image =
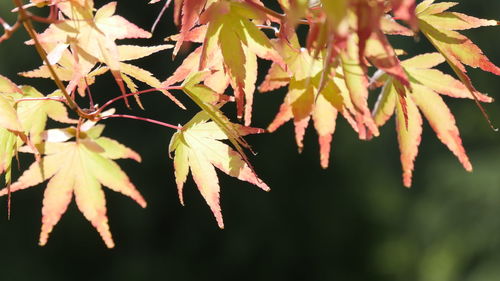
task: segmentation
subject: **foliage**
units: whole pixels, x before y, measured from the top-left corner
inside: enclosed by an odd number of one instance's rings
[[[182,192],[190,170],[199,190],[211,209],[220,227],[224,227],[219,200],[219,185],[215,167],[227,174],[267,190],[268,186],[258,177],[244,150],[251,147],[242,137],[249,134],[262,133],[266,130],[251,127],[254,95],[259,71],[258,58],[273,62],[261,84],[257,90],[265,93],[288,85],[288,94],[266,131],[273,132],[289,120],[293,120],[299,153],[303,148],[303,139],[311,117],[318,136],[321,167],[329,167],[330,150],[338,114],[342,115],[362,140],[379,136],[381,127],[394,114],[403,171],[403,184],[409,188],[422,132],[422,113],[429,122],[439,138],[457,157],[467,171],[472,170],[453,116],[440,95],[473,99],[489,121],[480,103],[494,100],[476,90],[467,74],[466,65],[499,75],[500,71],[472,41],[457,31],[486,26],[497,26],[498,22],[447,11],[457,3],[426,1],[417,4],[414,0],[350,0],[330,1],[278,0],[283,14],[274,11],[258,0],[174,0],[174,20],[181,33],[167,37],[176,45],[143,46],[118,44],[121,39],[148,38],[153,35],[115,13],[117,2],[111,2],[95,8],[93,0],[68,0],[32,1],[24,6],[20,0],[13,0],[20,19],[11,26],[2,20],[5,32],[0,41],[8,40],[22,24],[32,39],[26,43],[35,47],[44,63],[38,69],[22,72],[21,76],[53,79],[58,89],[47,96],[30,86],[19,86],[6,77],[0,75],[0,172],[5,174],[6,187],[0,193],[10,197],[10,193],[48,180],[43,202],[40,244],[45,244],[52,229],[65,211],[74,193],[78,208],[98,231],[108,247],[114,246],[108,224],[104,195],[101,184],[130,197],[143,207],[147,204],[126,175],[113,160],[123,158],[142,160],[137,153],[114,140],[100,135],[105,127],[101,123],[110,118],[131,118],[175,129],[170,144],[180,202],[184,204]],[[174,95],[174,91],[186,94],[200,109],[188,109],[197,115],[181,127],[160,121],[126,114],[115,114],[110,106],[121,99],[130,108],[129,96],[142,108],[140,96],[147,93],[161,93],[182,109],[187,109]],[[174,57],[191,44],[200,45],[187,55],[182,64],[163,83],[153,73],[127,62],[173,48]],[[389,44],[388,35],[411,36],[417,38],[420,34],[428,39],[438,52],[422,54],[400,61],[405,52]],[[108,70],[112,74],[120,93],[101,106],[94,104],[91,87]],[[34,163],[12,184],[12,163],[20,151],[34,154]],[[237,116],[245,125],[232,122],[221,110],[222,106],[232,106],[234,101]],[[74,126],[63,128],[47,128],[47,118]],[[458,79],[435,68],[446,61]],[[38,8],[49,9],[51,13],[45,19],[30,12]],[[367,97],[380,87],[377,103],[371,108]],[[43,22],[49,26],[39,35],[35,30],[32,21]],[[296,33],[299,25],[308,27],[307,34]],[[151,87],[140,91],[135,79]],[[82,98],[88,101],[88,109],[80,106]],[[77,119],[69,117],[68,109]]]

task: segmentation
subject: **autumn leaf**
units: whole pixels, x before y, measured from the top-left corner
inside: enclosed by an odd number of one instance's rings
[[[46,125],[47,117],[60,122],[67,123],[76,123],[76,120],[70,119],[65,107],[61,102],[49,100],[38,100],[46,97],[30,86],[23,86],[20,88],[16,85],[0,76],[0,95],[0,120],[8,121],[9,127],[2,127],[0,122],[0,173],[6,172],[6,182],[10,183],[10,176],[12,159],[17,153],[18,148],[27,142],[30,146],[41,142],[41,135]],[[48,96],[49,98],[58,96],[57,91],[53,94]]]
[[[96,77],[105,73],[110,69],[107,67],[94,67],[96,64],[88,62],[73,54],[66,48],[54,49],[55,44],[51,44],[45,43],[43,47],[54,50],[48,56],[53,68],[60,80],[65,81],[70,81],[66,89],[69,92],[73,92],[76,86],[78,86],[78,91],[81,96],[85,96],[85,89],[94,83]],[[134,60],[145,57],[160,51],[172,48],[172,45],[164,44],[166,45],[150,46],[122,45],[117,45],[120,65],[126,61]],[[152,74],[140,68],[135,71],[130,76],[144,82],[152,87],[158,87],[159,82],[155,77],[151,78]],[[18,73],[24,77],[37,78],[51,78],[51,73],[46,65],[42,65],[37,69]],[[126,70],[134,66],[127,64],[126,67],[127,69],[122,71],[122,77],[126,75]],[[129,91],[134,91],[129,86]]]
[[[366,56],[374,66],[385,71],[400,81],[403,85],[408,86],[408,81],[406,76],[392,47],[383,31],[387,26],[385,1],[376,0],[372,1],[352,1],[351,5],[355,15],[356,23],[354,27],[357,36],[351,35],[347,46],[349,55],[351,60],[355,58],[352,49],[356,49],[358,53],[358,64],[365,68],[366,64],[363,58]],[[404,0],[400,1],[394,0],[392,2],[396,13],[400,14],[404,10],[408,8],[407,5],[411,5],[412,1]],[[410,20],[412,12],[406,10],[405,18]],[[400,32],[401,35],[409,35],[402,32]],[[413,19],[415,13],[413,11]]]
[[[42,45],[49,43],[54,43],[57,45],[51,50],[46,50],[49,54],[54,51],[58,52],[66,47],[71,46],[72,54],[77,54],[79,59],[87,63],[80,71],[80,79],[86,75],[96,63],[101,62],[105,63],[111,71],[120,88],[122,94],[125,94],[125,88],[121,74],[120,61],[120,53],[114,40],[130,38],[149,38],[151,34],[131,23],[122,17],[114,14],[116,9],[116,2],[111,2],[98,9],[94,15],[93,9],[88,6],[75,5],[69,2],[62,2],[57,4],[60,9],[67,19],[50,25],[48,29],[38,36],[38,39]]]
[[[206,71],[193,72],[187,76],[181,86],[184,93],[204,112],[218,125],[221,131],[225,134],[240,156],[250,167],[251,165],[243,149],[244,148],[251,149],[249,145],[241,136],[237,128],[239,125],[234,124],[220,111],[219,107],[223,105],[226,102],[223,95],[217,93],[205,85],[201,83],[209,77],[210,77],[211,71],[205,70]]]
[[[120,56],[120,67],[124,81],[131,92],[137,92],[137,86],[128,78],[131,77],[148,85],[159,90],[166,96],[182,109],[186,109],[184,105],[174,96],[166,90],[162,89],[163,87],[162,82],[159,80],[150,72],[134,65],[123,62],[126,61],[133,60],[148,56],[156,52],[172,48],[172,45],[165,44],[156,46],[145,47],[132,45],[119,45],[118,49]],[[140,104],[137,95],[136,98]]]
[[[22,91],[13,83],[7,78],[0,76],[0,127],[14,131],[22,131],[22,126],[17,116],[17,113],[14,107],[14,97],[22,95]]]
[[[162,83],[162,86],[167,87],[180,82],[185,81],[189,77],[197,73],[199,62],[201,56],[202,46],[199,46],[185,58],[180,66],[175,70],[173,74]],[[210,63],[206,68],[210,70],[204,74],[204,84],[215,92],[215,93],[222,94],[229,85],[230,81],[230,77],[225,73],[221,58],[219,59],[209,59]],[[222,54],[214,53],[214,55],[220,55]]]
[[[359,51],[353,36],[351,36],[348,41],[346,50],[340,54],[340,60],[343,73],[343,79],[348,90],[350,98],[355,108],[355,116],[359,137],[361,139],[366,139],[370,135],[378,136],[379,132],[377,127],[374,122],[368,106],[368,86],[369,82],[363,66],[361,62],[362,58],[359,57]]]
[[[72,54],[65,44],[45,43],[41,44],[45,50],[52,50],[47,54],[47,58],[58,78],[62,81],[67,81],[69,82],[66,88],[66,92],[73,93],[77,89],[80,96],[85,96],[87,88],[95,83],[95,77],[106,72],[108,70],[101,67],[94,68],[95,63],[82,59],[77,54]],[[33,70],[17,73],[23,77],[36,78],[47,78],[52,79],[52,75],[48,67],[44,64],[38,68]]]
[[[180,28],[179,37],[176,44],[173,53],[174,58],[185,40],[186,34],[196,25],[203,8],[205,7],[207,0],[176,0],[175,3],[174,21],[178,26],[180,23]]]
[[[358,40],[358,55],[361,59],[364,55],[366,50],[366,43],[373,33],[380,31],[381,19],[385,14],[385,5],[384,1],[376,0],[372,1],[350,1],[353,10],[355,15],[355,22],[356,20],[355,28]]]
[[[278,49],[282,49],[290,73],[286,72],[277,64],[272,65],[265,79],[259,88],[261,92],[275,89],[289,84],[287,95],[277,115],[268,127],[269,132],[273,132],[292,118],[295,128],[295,139],[300,152],[303,148],[303,139],[311,117],[319,138],[321,167],[326,168],[329,164],[330,146],[335,129],[337,116],[339,112],[347,119],[354,129],[358,129],[351,113],[355,111],[345,84],[344,77],[340,75],[327,75],[328,79],[324,87],[320,89],[323,62],[321,58],[315,59],[310,55],[308,50],[297,48],[298,42],[296,38],[291,40],[292,48],[286,43],[279,44]]]
[[[218,178],[215,167],[228,175],[253,184],[268,192],[269,187],[256,175],[252,167],[243,159],[239,153],[221,141],[230,137],[215,122],[209,121],[210,117],[206,112],[202,111],[196,115],[178,131],[173,136],[170,142],[169,149],[170,153],[174,152],[174,163],[176,182],[181,203],[184,205],[183,194],[183,187],[190,170],[194,180],[200,192],[206,201],[213,213],[220,228],[224,228],[223,220],[220,206],[219,197],[220,188]],[[240,136],[251,134],[261,133],[265,130],[255,128],[242,126],[234,124],[235,127]]]
[[[62,142],[52,142],[50,138],[38,149],[45,155],[40,162],[33,163],[11,186],[12,192],[35,186],[47,180],[48,182],[44,194],[42,213],[42,225],[40,237],[40,245],[45,245],[51,232],[67,208],[74,194],[78,208],[99,232],[107,247],[112,248],[114,244],[108,223],[105,198],[101,185],[104,185],[113,190],[121,193],[134,199],[140,206],[145,207],[146,203],[127,176],[113,160],[123,158],[128,158],[140,161],[140,157],[137,153],[113,140],[99,135],[103,128],[97,126],[85,132],[80,132],[80,137],[74,141]],[[0,196],[7,194],[7,189],[0,190]]]
[[[245,115],[245,124],[249,125],[251,121],[251,112],[257,74],[257,57],[273,61],[279,64],[284,68],[284,63],[280,55],[273,47],[270,41],[267,37],[251,20],[261,18],[263,16],[243,3],[223,1],[220,1],[211,5],[201,16],[200,22],[208,24],[200,60],[199,70],[203,70],[209,63],[208,58],[219,58],[211,54],[214,52],[221,52],[225,71],[230,77],[231,86],[233,87],[237,106],[237,115],[240,119]]]
[[[415,2],[417,1],[415,0],[391,0],[392,9],[395,17],[399,19],[407,21],[413,29],[416,29],[418,25],[417,24],[417,20],[415,10],[416,6]]]
[[[406,187],[410,187],[413,173],[415,159],[417,155],[422,133],[422,120],[421,113],[426,117],[437,136],[459,160],[467,171],[472,171],[472,166],[464,149],[454,117],[439,94],[445,95],[456,98],[474,98],[466,86],[460,81],[431,67],[436,66],[444,62],[445,58],[438,53],[430,53],[411,58],[402,62],[402,64],[409,76],[412,90],[405,89],[406,93],[403,97],[397,93],[396,88],[401,86],[397,80],[386,75],[379,79],[386,79],[373,113],[376,124],[381,127],[392,115],[396,115],[396,127],[401,155],[401,160],[403,171],[403,182]],[[477,98],[483,102],[493,102],[492,98],[477,92]],[[405,98],[406,110],[403,109],[399,100]],[[407,114],[407,119],[403,116]]]
[[[478,93],[467,74],[466,65],[474,68],[478,68],[492,73],[496,75],[500,75],[500,68],[493,64],[483,53],[481,49],[468,38],[456,31],[470,29],[485,26],[494,26],[498,25],[498,21],[481,19],[455,12],[446,11],[457,4],[456,2],[443,2],[434,4],[434,0],[427,0],[420,3],[416,8],[419,27],[422,32],[425,36],[444,57],[458,77],[476,97]]]
[[[22,123],[19,119],[14,105],[15,103],[15,98],[21,97],[23,93],[19,87],[6,77],[0,75],[0,174],[5,173],[5,182],[9,185],[11,178],[11,167],[12,159],[16,153],[17,149],[23,142],[19,142],[18,136],[22,135],[23,129]]]
[[[55,59],[52,66],[61,81],[70,81],[66,89],[69,92],[73,92],[76,86],[81,96],[85,96],[86,89],[95,82],[96,77],[105,73],[110,69],[106,66],[99,67],[92,69],[93,65],[81,60],[77,60],[73,54],[67,49],[62,49],[60,54],[51,53]],[[136,92],[138,87],[131,78],[138,80],[154,88],[162,88],[162,84],[151,72],[126,62],[127,61],[139,59],[148,56],[157,52],[172,48],[174,46],[167,44],[162,45],[152,46],[122,45],[118,45],[117,48],[119,55],[119,62],[122,78],[130,92]],[[51,78],[51,73],[46,65],[42,65],[39,69],[18,73],[24,77],[37,78]],[[185,109],[185,107],[179,100],[166,90],[160,89],[161,92],[181,108]],[[138,103],[141,105],[140,100],[135,96]]]

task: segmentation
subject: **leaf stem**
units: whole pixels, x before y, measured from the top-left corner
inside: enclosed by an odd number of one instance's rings
[[[178,130],[182,130],[182,127],[169,124],[169,123],[162,122],[157,120],[146,118],[132,115],[122,114],[115,114],[111,115],[105,116],[98,118],[98,121],[110,118],[125,118],[130,119],[139,120],[155,124],[174,129]]]
[[[171,2],[171,0],[167,0],[154,22],[151,28],[151,33],[154,33],[154,31],[161,18],[170,4]]]
[[[182,86],[168,86],[170,87],[160,88],[153,88],[135,92],[116,97],[108,101],[102,106],[94,112],[94,114],[98,114],[100,113],[109,106],[115,102],[128,97],[133,96],[139,95],[147,93],[156,92],[163,90],[182,90]]]
[[[90,90],[89,85],[87,79],[87,78],[85,75],[84,79],[87,95],[89,98],[90,108],[95,108],[94,103],[94,102],[91,91]]]

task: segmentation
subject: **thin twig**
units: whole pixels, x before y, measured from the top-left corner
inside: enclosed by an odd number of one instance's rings
[[[84,78],[84,80],[86,88],[87,95],[89,99],[90,108],[95,108],[93,99],[92,94],[89,87],[86,75]]]
[[[162,8],[159,14],[155,20],[151,28],[151,33],[154,33],[154,31],[161,18],[170,4],[171,2],[171,0],[167,0],[163,7]]]
[[[124,118],[138,120],[147,122],[155,124],[174,129],[178,130],[182,130],[182,127],[169,124],[169,123],[162,122],[157,120],[146,118],[132,115],[120,114],[112,114],[114,115],[103,116],[99,118],[98,117],[98,121],[110,118]]]
[[[95,111],[95,115],[100,113],[109,106],[115,102],[122,99],[132,96],[140,95],[142,94],[154,92],[158,92],[162,90],[182,90],[182,86],[168,86],[170,87],[162,88],[153,88],[135,92],[131,93],[121,96],[116,97],[106,102],[105,104]]]

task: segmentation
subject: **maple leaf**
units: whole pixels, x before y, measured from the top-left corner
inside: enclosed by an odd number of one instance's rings
[[[11,171],[12,159],[15,155],[18,147],[19,147],[18,142],[18,138],[16,134],[10,131],[0,127],[0,175],[5,173],[5,181],[7,185],[11,182]]]
[[[386,81],[379,97],[373,113],[376,124],[381,127],[392,115],[396,115],[396,127],[401,155],[401,160],[403,171],[403,184],[410,188],[415,159],[418,153],[422,130],[422,118],[420,112],[424,115],[442,143],[446,145],[456,156],[467,171],[472,171],[472,166],[463,147],[455,119],[439,94],[457,98],[474,98],[466,86],[460,81],[431,67],[444,63],[445,58],[438,53],[430,53],[411,58],[401,63],[410,77],[411,91],[404,87],[406,92],[403,97],[396,92],[396,87],[401,87],[395,79],[386,75],[379,78]],[[493,102],[491,98],[483,94],[477,93],[477,98],[483,102]],[[402,103],[397,101],[404,98],[407,109],[403,110]]]
[[[208,61],[212,64],[207,65],[207,68],[211,70],[204,75],[204,84],[215,92],[220,94],[222,99],[222,94],[229,85],[231,77],[224,71],[222,59],[211,59]],[[188,55],[183,61],[181,65],[177,68],[173,74],[162,83],[163,86],[167,87],[179,82],[186,80],[191,75],[197,72],[193,72],[193,69],[197,69],[201,55],[202,45]],[[214,53],[213,55],[220,56],[220,53]]]
[[[381,30],[384,34],[391,35],[414,36],[415,35],[413,31],[402,25],[397,22],[394,18],[387,17],[383,17],[381,18],[380,27]]]
[[[7,78],[0,75],[0,127],[11,130],[16,131],[22,131],[22,126],[18,119],[16,111],[14,107],[14,96],[18,96],[23,94],[21,90],[11,81]]]
[[[359,50],[359,58],[363,57],[366,47],[366,42],[369,37],[375,32],[380,29],[380,20],[385,14],[385,5],[384,1],[376,0],[371,0],[365,1],[350,1],[353,10],[355,15],[355,22],[356,20],[355,29],[359,40],[358,44]]]
[[[399,18],[399,19],[407,21],[413,29],[417,29],[417,20],[415,10],[416,7],[415,0],[391,0],[392,9],[395,17]]]
[[[455,12],[447,12],[448,9],[459,3],[453,2],[443,2],[434,4],[434,0],[425,0],[418,5],[416,9],[419,27],[422,32],[426,37],[445,58],[448,63],[459,78],[476,97],[478,93],[467,74],[466,65],[474,68],[478,68],[500,76],[500,68],[493,64],[483,53],[480,48],[464,35],[460,34],[457,30],[465,30],[485,26],[494,26],[498,25],[498,21],[481,19]],[[480,104],[476,104],[481,108]]]
[[[106,66],[94,68],[94,65],[89,63],[74,55],[66,48],[56,49],[48,56],[50,61],[53,63],[52,67],[61,81],[70,81],[65,90],[72,93],[76,86],[81,96],[85,96],[87,87],[93,84],[96,76],[102,75],[110,69]],[[162,83],[153,74],[148,71],[134,65],[124,62],[142,58],[163,50],[171,49],[173,45],[163,44],[165,45],[151,46],[123,45],[118,45],[117,48],[119,54],[120,74],[127,87],[132,93],[137,91],[138,87],[130,78],[134,78],[154,88],[162,88]],[[21,75],[25,77],[36,78],[51,78],[51,73],[46,65],[42,65],[37,69],[19,73]],[[159,90],[180,107],[185,109],[183,104],[166,90]],[[140,100],[135,96],[139,105],[141,105]]]
[[[69,81],[65,91],[72,93],[77,86],[78,93],[82,96],[85,96],[87,87],[94,84],[96,76],[100,75],[106,72],[108,70],[101,67],[94,68],[95,64],[83,59],[79,56],[70,52],[65,44],[58,45],[54,43],[43,43],[42,45],[44,49],[52,51],[47,56],[48,60],[60,81]],[[47,78],[51,79],[52,75],[48,67],[44,64],[38,68],[33,70],[17,73],[21,76],[31,78]]]
[[[350,4],[355,20],[351,21],[351,28],[357,32],[350,35],[345,49],[351,60],[356,60],[352,49],[356,49],[358,54],[356,63],[366,69],[365,55],[374,66],[389,73],[399,80],[403,85],[408,86],[407,78],[392,47],[383,31],[387,24],[386,13],[386,3],[382,0],[373,0],[363,1],[351,1]],[[398,14],[401,8],[401,5],[405,6],[410,3],[404,3],[400,1],[395,0],[391,1]],[[410,35],[401,32],[400,35]],[[404,2],[412,2],[410,1],[404,0]]]
[[[162,88],[163,86],[161,81],[156,78],[153,74],[148,71],[134,65],[123,62],[126,61],[133,60],[148,56],[159,51],[172,48],[172,45],[165,44],[167,45],[162,45],[146,47],[131,45],[119,45],[118,49],[120,56],[120,68],[122,73],[122,77],[131,92],[137,92],[137,87],[129,77],[134,78],[154,88]],[[183,109],[186,109],[184,105],[174,96],[166,90],[162,89],[158,89],[177,105]],[[140,106],[141,105],[137,95],[135,96]]]
[[[322,58],[314,59],[306,49],[299,49],[296,36],[291,42],[292,47],[282,42],[281,47],[286,55],[285,57],[290,73],[284,72],[277,63],[272,65],[264,81],[258,89],[262,92],[275,89],[289,84],[287,96],[275,118],[267,128],[271,133],[292,118],[295,126],[295,139],[300,152],[303,147],[303,140],[306,129],[312,116],[315,128],[319,137],[321,167],[327,168],[329,163],[330,145],[335,128],[337,116],[339,112],[347,119],[354,129],[358,129],[356,124],[351,115],[355,110],[350,98],[342,76],[338,75],[334,77],[327,75],[328,81],[323,88],[319,90],[323,67]]]
[[[44,195],[42,214],[42,224],[39,245],[45,245],[50,233],[66,210],[74,194],[78,208],[99,232],[107,247],[112,248],[114,244],[109,228],[104,193],[100,185],[105,185],[111,189],[128,196],[135,200],[140,206],[145,207],[146,203],[127,176],[113,160],[121,158],[130,158],[140,162],[140,156],[135,152],[114,140],[100,136],[103,126],[97,126],[79,133],[79,137],[76,141],[58,142],[57,137],[52,140],[50,136],[42,145],[38,146],[44,156],[41,161],[33,163],[11,186],[12,192],[22,190],[39,184],[49,179]],[[70,132],[76,133],[76,128],[71,130],[55,129],[60,133],[47,135],[64,135]],[[7,189],[0,190],[0,196],[7,194]]]
[[[340,63],[343,73],[343,77],[355,110],[354,114],[360,139],[367,139],[373,135],[377,136],[379,132],[377,127],[373,121],[367,101],[369,84],[367,67],[369,62],[378,69],[384,71],[399,80],[402,85],[409,87],[408,79],[393,49],[385,34],[413,35],[411,31],[386,17],[385,1],[376,0],[370,1],[343,1],[322,1],[322,9],[326,15],[326,20],[318,20],[322,15],[313,14],[309,20],[311,26],[307,41],[307,48],[314,50],[313,57],[317,57],[321,53],[325,53],[323,61],[323,74],[319,87],[320,91],[328,79],[325,75],[334,70]]]
[[[224,95],[219,94],[212,90],[212,89],[201,83],[209,77],[212,72],[207,70],[189,74],[181,85],[183,92],[196,103],[200,109],[204,111],[219,127],[233,145],[243,160],[251,167],[250,163],[243,149],[244,148],[251,149],[248,143],[243,139],[238,131],[237,126],[231,122],[229,120],[219,109],[227,100]]]
[[[181,26],[178,39],[173,52],[173,56],[175,57],[183,43],[184,43],[186,34],[196,25],[203,8],[204,8],[207,1],[205,0],[175,0],[174,17],[174,21],[176,24]]]
[[[230,84],[231,76],[225,71],[222,54],[221,52],[214,51],[206,59],[205,68],[210,70],[210,73],[207,73],[204,78],[204,84],[216,92],[222,94]],[[163,82],[163,86],[169,86],[185,80],[189,76],[197,72],[200,62],[204,46],[199,46],[186,57],[178,68],[174,72],[174,73]],[[202,25],[194,28],[185,34],[184,40],[197,43],[203,43],[208,25]],[[171,41],[178,41],[180,35],[176,34],[168,37],[164,40]],[[253,83],[249,83],[248,88],[254,87]],[[248,74],[256,74],[253,71],[249,71]],[[255,64],[250,64],[254,70],[255,68]],[[251,80],[256,80],[256,76],[254,75]]]
[[[26,142],[32,149],[34,143],[40,142],[41,134],[45,127],[48,116],[57,121],[69,123],[77,122],[68,118],[66,109],[62,103],[55,101],[47,101],[35,100],[20,102],[24,98],[43,98],[44,96],[32,87],[24,86],[20,88],[5,77],[0,76],[0,174],[5,173],[5,182],[7,186],[6,190],[9,196],[9,207],[8,211],[10,217],[10,194],[11,172],[12,160],[17,154],[18,149]],[[35,157],[37,161],[41,158],[35,148]]]
[[[314,58],[321,52],[326,52],[324,69],[323,73],[327,73],[338,65],[339,55],[344,61],[348,59],[348,63],[355,72],[357,77],[352,76],[355,80],[347,77],[349,81],[358,80],[348,86],[352,90],[354,102],[365,100],[366,93],[354,89],[353,84],[366,84],[366,77],[367,59],[376,67],[385,71],[400,80],[403,85],[408,86],[407,78],[394,51],[385,34],[413,35],[412,31],[399,24],[386,14],[386,1],[376,0],[360,1],[339,0],[341,1],[321,1],[321,9],[311,10],[308,19],[310,30],[308,34],[306,47],[310,50],[314,49]],[[364,123],[373,130],[375,128],[367,118],[367,108],[363,102],[356,105],[365,113]],[[324,84],[327,78],[323,76],[320,90]],[[360,137],[364,138],[364,130],[360,130]],[[353,54],[355,49],[358,54]],[[355,97],[360,97],[360,100]]]
[[[20,88],[6,77],[0,75],[0,174],[5,173],[5,180],[7,184],[10,183],[11,175],[11,163],[17,149],[20,145],[18,137],[23,134],[23,127],[17,115],[16,109],[14,108],[15,98],[22,96],[22,92]]]
[[[256,175],[252,167],[243,159],[239,153],[220,140],[229,139],[229,137],[216,122],[208,121],[211,117],[204,110],[196,115],[178,131],[173,135],[169,145],[169,151],[175,153],[174,160],[175,175],[180,201],[184,206],[183,193],[183,187],[190,170],[194,180],[200,192],[206,201],[213,213],[220,228],[224,228],[223,220],[219,200],[219,195],[220,187],[215,167],[229,175],[256,185],[262,189],[268,191],[269,187]],[[234,124],[235,127],[240,136],[251,134],[261,133],[265,130],[255,128],[242,126]]]
[[[76,5],[70,2],[59,2],[58,7],[68,19],[52,24],[41,34],[38,37],[41,44],[54,43],[56,44],[55,50],[62,49],[66,47],[71,46],[73,54],[78,54],[78,58],[87,62],[87,66],[81,72],[81,78],[85,76],[90,70],[88,66],[92,67],[99,62],[105,63],[111,71],[120,88],[122,94],[125,94],[125,88],[121,74],[120,65],[120,55],[114,40],[129,38],[149,38],[151,34],[131,23],[122,17],[114,14],[116,9],[116,2],[111,2],[98,9],[94,15],[93,10],[88,6],[84,6]],[[54,50],[46,50],[50,53]]]
[[[357,124],[358,133],[360,139],[366,139],[370,135],[378,136],[379,132],[377,127],[374,122],[368,107],[368,86],[369,82],[359,56],[358,48],[355,41],[355,39],[352,35],[348,40],[346,50],[340,54],[340,61],[342,69],[344,75],[343,79],[348,90],[350,98],[355,108],[355,117]]]
[[[221,52],[225,71],[230,77],[230,83],[233,89],[237,107],[237,118],[242,118],[245,110],[245,125],[251,124],[251,115],[253,96],[257,72],[257,57],[264,59],[271,60],[279,64],[284,68],[284,63],[280,55],[273,47],[270,41],[264,33],[250,20],[262,18],[262,15],[244,4],[236,2],[220,1],[211,5],[202,15],[200,19],[200,24],[208,23],[202,50],[199,69],[202,70],[207,66],[209,58],[216,58],[219,56],[213,56],[212,52]]]
[[[30,139],[33,144],[41,143],[42,133],[45,129],[46,122],[48,117],[58,122],[74,124],[79,121],[68,118],[68,112],[62,102],[51,100],[33,100],[19,103],[17,110],[17,114],[26,133],[29,133]],[[23,98],[43,98],[46,97],[34,88],[30,86],[20,87],[24,94]],[[59,90],[48,96],[48,98],[55,97],[61,97],[62,95]]]
[[[23,99],[33,98],[37,99],[45,97],[34,88],[29,86],[23,86],[20,88],[9,80],[0,76],[0,95],[0,173],[6,172],[6,182],[10,184],[11,174],[10,176],[12,159],[17,153],[18,148],[27,142],[30,146],[41,142],[41,135],[46,126],[47,117],[60,122],[67,123],[76,123],[77,121],[69,118],[65,107],[61,102],[49,100],[34,100],[19,102]],[[52,97],[59,96],[57,92],[47,97]],[[9,126],[2,126],[6,122]],[[39,156],[37,151],[36,157]]]
[[[66,88],[66,92],[73,93],[76,87],[80,96],[86,96],[86,89],[95,82],[95,77],[106,72],[108,70],[101,67],[95,67],[95,62],[91,62],[87,60],[83,59],[81,55],[71,53],[66,44],[60,44],[43,42],[41,44],[44,49],[51,51],[47,54],[47,58],[51,66],[58,78],[62,81],[67,81],[69,82]],[[46,78],[53,79],[52,74],[47,65],[44,64],[36,69],[17,73],[22,76],[32,78]],[[28,42],[29,45],[32,42]]]

